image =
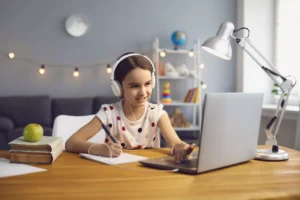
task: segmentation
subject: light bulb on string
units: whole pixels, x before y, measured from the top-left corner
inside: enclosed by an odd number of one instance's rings
[[[39,73],[42,74],[46,73],[45,72],[45,66],[43,65],[42,64],[39,70]]]
[[[80,76],[79,75],[79,69],[77,68],[76,67],[73,73],[73,76],[76,77]]]
[[[198,66],[202,69],[204,68],[204,64],[202,63]]]
[[[166,56],[166,52],[165,51],[161,51],[160,54],[161,57],[165,57]]]
[[[201,85],[202,89],[208,88],[207,87],[207,85],[203,82],[201,80]]]
[[[10,52],[8,55],[8,56],[10,59],[14,59],[15,55],[13,52]]]
[[[188,54],[191,58],[192,57],[194,56],[194,53],[192,49]]]
[[[112,71],[112,69],[110,65],[108,63],[106,70],[106,71],[109,75]]]

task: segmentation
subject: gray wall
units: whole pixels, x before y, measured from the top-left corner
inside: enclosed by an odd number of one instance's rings
[[[278,132],[277,139],[279,145],[282,146],[294,149],[295,147],[295,142],[297,129],[297,119],[283,119]],[[264,145],[266,141],[266,135],[264,130],[271,118],[272,117],[264,117],[264,115],[261,119],[260,133],[259,136],[258,144]],[[273,132],[275,131],[275,127],[274,126]]]
[[[0,50],[7,52],[13,51],[16,55],[36,60],[41,63],[56,64],[86,65],[98,62],[109,62],[114,60],[121,54],[128,51],[145,52],[151,50],[153,41],[158,36],[162,46],[171,48],[170,36],[173,31],[178,29],[186,31],[188,35],[187,48],[191,48],[194,41],[198,38],[202,41],[215,34],[220,24],[225,20],[236,21],[236,0],[150,0],[29,0],[0,0]],[[104,66],[93,68],[80,68],[80,77],[74,78],[72,74],[73,69],[64,67],[47,69],[46,73],[42,76],[37,71],[39,66],[16,60],[10,60],[5,56],[0,55],[0,96],[15,95],[25,95],[46,94],[57,97],[63,97],[103,95],[112,95],[109,85],[108,76],[105,72]],[[202,57],[205,67],[201,78],[209,85],[206,91],[226,92],[235,90],[235,57],[230,61],[221,60],[203,52]],[[64,31],[64,21],[67,16],[76,13],[83,14],[89,19],[91,26],[89,32],[81,38],[73,38]]]

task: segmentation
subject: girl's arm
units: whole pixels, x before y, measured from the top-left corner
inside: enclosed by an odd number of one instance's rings
[[[90,154],[97,155],[110,156],[110,152],[105,144],[95,144],[87,141],[102,129],[102,124],[101,120],[97,117],[95,116],[91,121],[81,128],[76,132],[67,140],[65,145],[66,151],[77,153],[88,153],[88,149],[93,145],[93,146],[90,150]],[[107,144],[109,145],[111,149],[113,154],[112,156],[118,156],[118,150],[122,148],[120,144],[116,144],[112,143],[114,144]]]
[[[177,144],[182,143],[182,142],[175,131],[171,124],[170,120],[167,113],[165,113],[159,118],[158,125],[158,126],[161,132],[169,147],[172,148]]]
[[[188,155],[192,152],[194,147],[195,147],[195,143],[190,145],[186,143],[179,138],[171,124],[170,120],[166,112],[160,118],[158,122],[158,127],[159,127],[162,134],[168,145],[171,149],[171,155],[173,155],[175,159],[175,161],[179,163],[180,162]]]

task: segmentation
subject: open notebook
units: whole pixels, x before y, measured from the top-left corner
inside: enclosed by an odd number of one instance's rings
[[[113,158],[107,157],[105,157],[93,155],[81,153],[79,154],[80,156],[85,158],[91,160],[98,162],[104,163],[110,165],[126,164],[127,163],[136,162],[148,159],[147,157],[144,157],[130,154],[122,152],[120,156],[116,157],[111,157]]]

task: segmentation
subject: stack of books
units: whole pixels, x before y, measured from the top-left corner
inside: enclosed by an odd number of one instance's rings
[[[24,140],[23,136],[20,137],[14,140],[9,143],[10,147],[10,162],[13,163],[39,164],[50,164],[54,162],[59,156],[63,151],[63,139],[60,137],[43,136],[41,140],[37,142],[28,142]]]
[[[189,90],[188,91],[188,92],[185,97],[184,102],[187,103],[199,103],[200,94],[200,90],[199,87],[195,87],[197,88],[193,88]]]

